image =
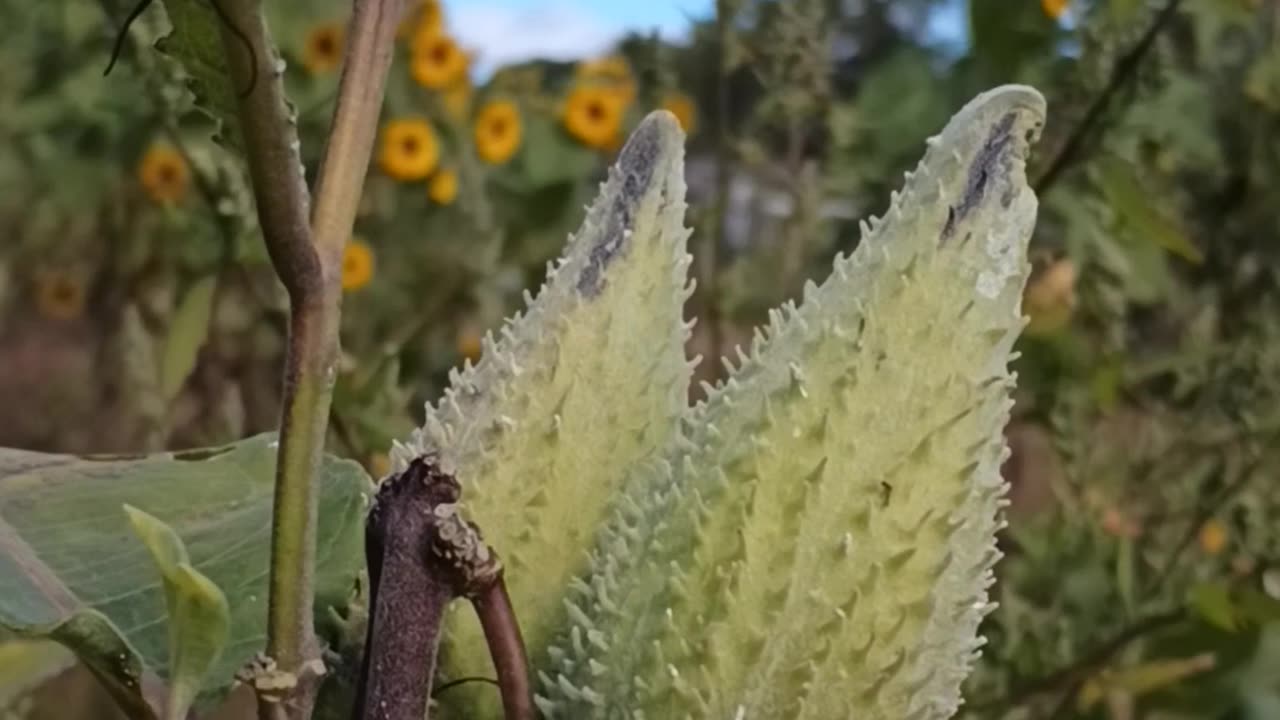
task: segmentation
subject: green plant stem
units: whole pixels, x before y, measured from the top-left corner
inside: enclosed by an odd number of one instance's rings
[[[245,90],[239,100],[239,115],[260,223],[270,258],[290,297],[290,315],[273,514],[267,653],[281,671],[295,676],[299,682],[292,694],[279,701],[262,697],[259,713],[264,717],[309,718],[318,682],[319,650],[312,625],[317,503],[316,479],[324,444],[339,351],[340,275],[343,245],[350,234],[372,148],[402,0],[356,0],[333,125],[323,161],[313,218],[311,214],[294,118],[285,98],[282,80],[283,66],[277,61],[259,0],[222,0],[222,37],[234,86]]]
[[[352,20],[347,34],[348,42],[333,119],[316,186],[316,204],[312,222],[316,246],[321,254],[326,274],[326,285],[335,294],[340,293],[340,272],[342,251],[352,230],[376,136],[380,111],[395,45],[395,36],[403,11],[403,0],[355,0]]]

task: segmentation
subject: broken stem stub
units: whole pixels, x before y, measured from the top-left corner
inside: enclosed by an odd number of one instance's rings
[[[366,553],[370,584],[370,618],[354,717],[358,720],[416,720],[426,717],[445,609],[452,599],[465,596],[476,605],[493,655],[508,718],[532,718],[528,667],[521,636],[504,587],[501,562],[482,539],[476,525],[464,521],[457,510],[462,488],[454,477],[440,469],[433,454],[416,458],[404,471],[383,481],[366,520]]]

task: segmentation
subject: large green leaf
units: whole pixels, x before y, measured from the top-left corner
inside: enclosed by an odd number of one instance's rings
[[[157,48],[180,63],[189,76],[189,86],[198,108],[212,118],[219,129],[218,134],[223,143],[233,150],[242,151],[243,145],[237,114],[237,92],[228,68],[218,15],[212,3],[202,0],[164,0],[164,6],[172,26],[172,32],[158,41]]]
[[[144,457],[91,459],[5,449],[0,452],[0,625],[27,637],[50,637],[75,650],[133,716],[150,716],[139,687],[151,675],[167,680],[171,674],[165,593],[146,546],[137,540],[122,505],[138,507],[173,528],[188,552],[191,567],[216,584],[229,600],[231,621],[228,642],[202,689],[209,698],[228,687],[235,672],[264,644],[269,538],[276,446],[274,436],[262,435],[223,447]],[[363,516],[371,484],[357,463],[327,458],[321,470],[316,599],[317,613],[345,602],[361,564]]]

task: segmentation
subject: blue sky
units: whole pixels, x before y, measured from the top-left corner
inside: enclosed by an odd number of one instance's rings
[[[476,55],[476,70],[483,76],[496,66],[533,57],[556,59],[580,58],[604,51],[626,32],[658,30],[665,38],[677,39],[685,36],[689,17],[709,17],[715,0],[443,0],[449,29]]]
[[[442,0],[450,29],[474,55],[476,72],[482,78],[497,66],[536,57],[551,59],[576,59],[602,53],[628,31],[648,32],[657,29],[663,37],[677,41],[686,36],[690,18],[707,18],[713,13],[714,0]],[[957,0],[941,5],[926,27],[926,36],[935,41],[951,44],[962,42],[965,34],[965,3]]]

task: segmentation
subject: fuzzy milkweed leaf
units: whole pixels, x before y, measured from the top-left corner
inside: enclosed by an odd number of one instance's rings
[[[959,705],[959,687],[980,645],[977,626],[986,610],[1004,484],[999,474],[1013,379],[1007,369],[1012,344],[1023,324],[1018,307],[1027,272],[1026,251],[1038,204],[1025,179],[1024,159],[1044,117],[1043,98],[1029,87],[1008,86],[983,94],[959,112],[936,138],[883,219],[864,225],[863,240],[851,257],[838,258],[827,282],[806,287],[803,304],[778,310],[723,385],[684,416],[682,433],[662,459],[631,480],[568,602],[564,630],[540,658],[541,708],[547,716],[571,718],[676,717],[719,718],[947,718]]]
[[[659,111],[644,120],[628,141],[562,258],[548,268],[546,284],[523,313],[507,322],[498,336],[485,336],[480,363],[454,373],[444,399],[427,409],[426,425],[392,453],[398,471],[417,454],[433,451],[462,484],[464,506],[508,568],[507,583],[530,647],[542,645],[571,577],[582,570],[594,534],[629,467],[653,455],[670,440],[685,402],[691,368],[682,349],[690,330],[681,320],[682,307],[692,288],[685,285],[687,267],[682,134],[673,115]],[[442,649],[442,666],[448,678],[491,672],[479,625],[461,604],[453,604]],[[442,700],[448,704],[470,696],[467,688],[457,688]]]

